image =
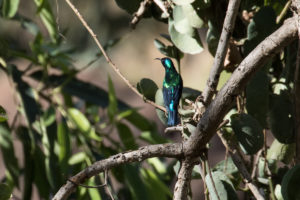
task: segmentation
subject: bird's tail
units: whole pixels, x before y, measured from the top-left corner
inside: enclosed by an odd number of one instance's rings
[[[180,120],[179,119],[178,114],[178,110],[176,109],[172,110],[169,110],[168,115],[168,126],[171,127],[169,126],[174,126],[178,125]]]

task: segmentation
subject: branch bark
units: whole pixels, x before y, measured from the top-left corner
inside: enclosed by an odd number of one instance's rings
[[[69,179],[73,182],[68,182],[63,186],[60,189],[55,195],[52,200],[60,200],[65,199],[74,191],[77,186],[74,182],[78,184],[83,182],[87,179],[100,173],[104,171],[120,165],[122,164],[136,162],[140,162],[148,158],[157,157],[169,157],[181,159],[183,155],[183,149],[181,143],[175,143],[173,144],[167,144],[151,145],[139,148],[138,150],[133,151],[124,153],[120,153],[103,160],[98,161],[93,164]]]
[[[184,150],[185,156],[191,156],[205,146],[216,132],[218,126],[235,101],[235,97],[243,90],[247,83],[256,71],[268,61],[273,56],[281,50],[291,42],[297,38],[297,27],[295,17],[293,17],[286,20],[282,26],[263,41],[245,58],[234,72],[228,81],[218,93],[216,97],[205,111],[197,126],[196,130],[184,144]]]
[[[191,177],[194,166],[196,163],[195,161],[188,159],[184,159],[186,160],[183,160],[181,167],[179,171],[177,181],[174,188],[174,193],[173,200],[186,200],[188,196],[188,191],[191,179]]]
[[[213,66],[210,72],[209,78],[207,82],[207,86],[204,91],[203,94],[203,100],[206,106],[207,105],[211,102],[211,101],[214,94],[219,81],[219,77],[222,70],[223,69],[224,61],[227,51],[230,37],[234,29],[235,21],[240,3],[240,0],[230,0],[228,6],[226,15],[224,21],[224,23],[222,31],[218,45],[214,61]]]

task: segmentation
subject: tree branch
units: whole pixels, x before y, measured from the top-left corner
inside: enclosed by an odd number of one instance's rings
[[[250,174],[247,169],[243,159],[242,158],[237,149],[237,144],[232,141],[235,141],[231,138],[226,138],[219,132],[218,131],[218,136],[219,136],[222,142],[230,154],[235,165],[238,169],[244,179],[245,184],[247,185],[254,196],[257,200],[264,200],[263,196],[259,193],[259,191],[257,187],[252,181],[251,175]]]
[[[240,4],[240,0],[230,0],[228,6],[226,15],[224,21],[224,23],[222,31],[218,45],[214,61],[213,66],[210,72],[209,79],[208,79],[206,88],[204,89],[203,96],[203,100],[206,106],[210,103],[215,92],[219,81],[219,77],[222,70],[223,69],[224,61],[227,51],[230,37],[233,31],[238,10]]]
[[[294,79],[294,91],[293,97],[294,95],[295,111],[295,117],[294,121],[295,125],[296,143],[296,158],[295,160],[298,165],[300,162],[300,78],[299,74],[300,74],[299,70],[300,56],[300,19],[299,12],[300,8],[299,1],[297,3],[297,0],[294,0],[292,5],[294,9],[295,20],[298,28],[298,45],[295,70]]]
[[[100,173],[104,171],[123,164],[135,162],[140,162],[148,158],[157,157],[164,157],[181,158],[183,155],[182,143],[168,144],[151,145],[142,147],[137,150],[124,153],[120,153],[103,160],[98,161],[93,164],[69,179],[72,181],[72,182],[69,181],[63,186],[60,189],[55,195],[52,200],[59,200],[66,199],[75,189],[77,185],[72,183],[74,182],[78,184],[83,182],[87,179]]]
[[[235,101],[235,97],[243,90],[247,83],[256,71],[268,61],[273,56],[281,50],[297,37],[297,25],[294,17],[293,17],[286,20],[282,26],[263,41],[243,60],[227,82],[218,93],[216,97],[203,114],[203,115],[197,126],[196,131],[192,133],[189,139],[184,144],[184,152],[186,156],[193,156],[199,149],[204,148],[205,145],[216,132],[218,126]]]
[[[89,26],[80,13],[77,9],[70,1],[71,0],[65,0],[70,7],[79,19],[83,25],[87,30],[93,38],[99,49],[101,51],[107,62],[117,74],[125,83],[129,88],[146,102],[159,109],[165,112],[166,112],[166,108],[162,106],[155,104],[156,103],[148,99],[144,99],[146,98],[140,93],[139,92],[124,76],[113,62],[106,52],[97,38],[97,36]]]
[[[184,200],[188,199],[188,191],[191,179],[191,177],[194,166],[197,162],[196,160],[185,159],[182,163],[178,175],[177,181],[174,188],[174,193],[173,200]]]

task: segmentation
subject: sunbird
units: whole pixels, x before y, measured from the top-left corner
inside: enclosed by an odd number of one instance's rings
[[[165,76],[163,82],[163,94],[164,104],[166,108],[168,117],[168,120],[167,125],[170,126],[175,126],[179,124],[178,107],[180,99],[182,94],[183,84],[182,79],[179,73],[177,72],[171,59],[167,57],[163,58],[158,58],[156,59],[160,60],[165,69]]]

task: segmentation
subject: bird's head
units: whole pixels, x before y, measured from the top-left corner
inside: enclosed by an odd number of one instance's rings
[[[171,59],[167,57],[163,57],[165,58],[157,58],[155,59],[160,60],[162,64],[165,68],[166,69],[170,69],[174,68],[174,67],[173,63]]]

